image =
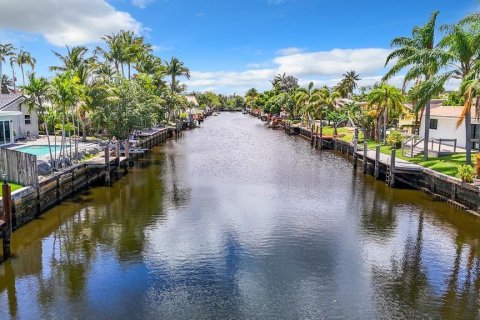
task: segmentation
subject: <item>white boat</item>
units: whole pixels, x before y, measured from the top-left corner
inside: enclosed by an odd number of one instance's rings
[[[213,115],[214,116],[218,116],[220,114],[218,112],[214,112]]]

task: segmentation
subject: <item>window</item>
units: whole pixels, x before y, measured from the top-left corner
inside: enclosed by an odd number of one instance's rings
[[[31,124],[31,122],[30,115],[25,115],[25,122],[26,126],[27,124]]]
[[[436,130],[438,126],[438,119],[430,119],[430,123],[429,128],[435,130]]]

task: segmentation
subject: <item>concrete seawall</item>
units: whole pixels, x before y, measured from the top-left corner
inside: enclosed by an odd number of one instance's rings
[[[105,181],[105,175],[109,174],[114,177],[122,169],[113,165],[108,173],[103,167],[91,166],[86,162],[73,165],[65,170],[51,175],[47,178],[39,182],[38,188],[30,187],[25,187],[12,193],[12,228],[15,229],[33,220],[50,208],[60,203],[67,198],[72,196],[82,190],[84,190],[93,185],[97,185]],[[175,135],[175,129],[162,129],[140,139],[137,144],[138,148],[149,149],[159,145]],[[142,154],[132,154],[130,158],[134,160],[142,156]],[[3,215],[3,204],[0,200],[0,216]]]
[[[461,180],[435,171],[424,167],[423,170],[417,174],[405,174],[399,173],[395,174],[395,180],[401,185],[422,191],[431,196],[436,200],[443,201],[455,206],[477,216],[480,216],[480,188],[474,185],[462,182]],[[354,144],[335,138],[329,141],[327,140],[322,141],[322,149],[332,150],[344,155],[353,160],[354,150]],[[300,136],[306,140],[310,140],[312,136],[310,130],[304,128],[300,128]],[[366,168],[366,173],[374,176],[374,164],[367,159]],[[387,173],[385,166],[380,166],[378,179],[385,181]],[[359,163],[357,170],[363,170],[363,159],[358,159]]]

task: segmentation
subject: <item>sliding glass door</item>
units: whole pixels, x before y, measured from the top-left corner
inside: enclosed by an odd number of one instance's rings
[[[11,139],[10,126],[10,121],[8,120],[6,121],[0,121],[0,145],[7,144],[9,144],[13,142]]]

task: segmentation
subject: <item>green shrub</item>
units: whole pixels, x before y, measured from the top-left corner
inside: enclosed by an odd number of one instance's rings
[[[391,146],[392,147],[398,148],[400,147],[402,142],[404,139],[404,135],[399,131],[391,131],[389,135],[387,137],[387,144]]]
[[[475,170],[472,166],[468,165],[461,165],[458,169],[458,177],[463,181],[461,182],[472,183],[473,181],[474,176],[475,178]]]

